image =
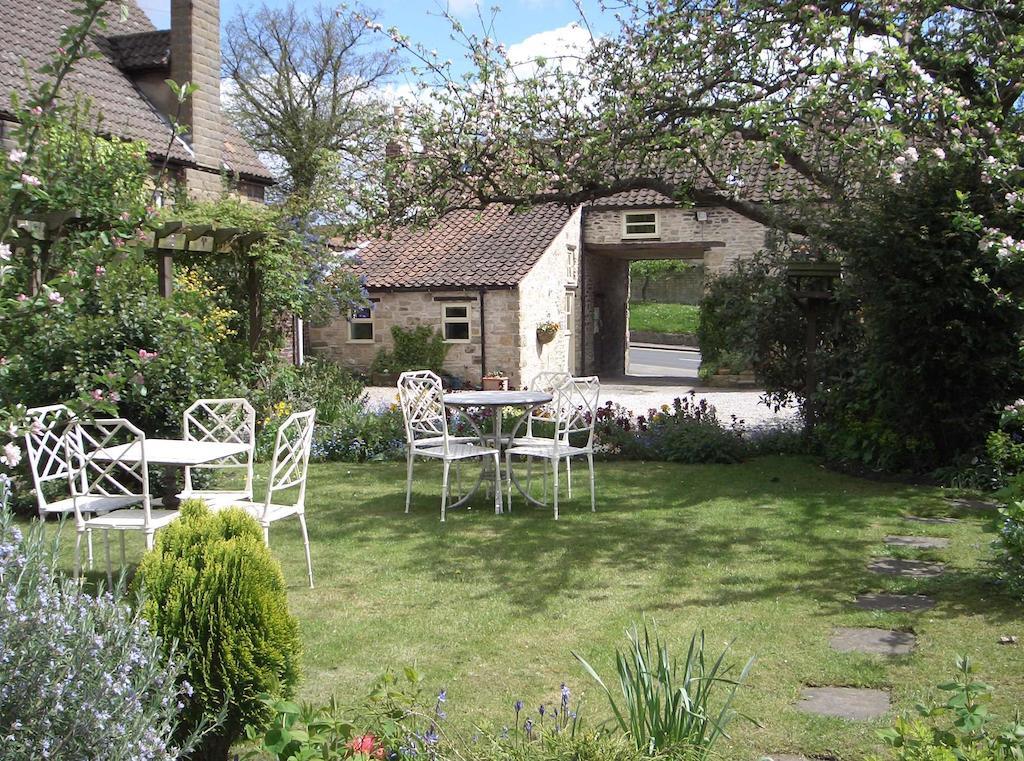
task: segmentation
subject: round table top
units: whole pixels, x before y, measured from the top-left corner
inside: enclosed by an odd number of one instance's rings
[[[492,407],[515,406],[530,406],[544,404],[553,400],[553,396],[549,393],[534,391],[469,391],[444,394],[444,403],[449,406],[462,407]]]

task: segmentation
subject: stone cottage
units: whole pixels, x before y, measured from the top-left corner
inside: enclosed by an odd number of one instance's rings
[[[504,370],[513,386],[525,385],[541,370],[565,370],[575,374],[624,375],[627,371],[629,288],[629,263],[634,260],[676,258],[702,261],[709,276],[720,273],[764,247],[768,228],[724,207],[682,207],[666,196],[647,190],[624,192],[577,208],[547,203],[519,213],[509,206],[491,205],[481,212],[468,210],[453,211],[428,229],[399,230],[389,239],[375,239],[360,245],[358,272],[365,276],[372,306],[309,328],[310,351],[365,373],[379,350],[391,348],[390,326],[428,325],[439,331],[450,345],[445,370],[476,385],[484,374]],[[549,343],[539,341],[537,326],[550,320],[561,327]]]
[[[195,197],[211,198],[222,193],[227,183],[233,193],[262,202],[266,188],[274,183],[273,177],[247,142],[222,113],[220,101],[220,39],[219,0],[170,0],[171,29],[157,31],[134,0],[127,0],[127,18],[120,18],[120,3],[111,3],[105,11],[107,28],[92,35],[91,44],[101,55],[80,61],[68,77],[64,96],[85,95],[92,101],[92,112],[101,115],[100,132],[145,143],[156,172],[163,163],[166,152],[168,170]],[[10,111],[11,95],[26,99],[25,64],[32,72],[51,60],[63,30],[78,19],[70,13],[76,6],[66,0],[0,0],[0,145],[5,145],[15,117]],[[171,120],[179,110],[176,99],[164,80],[196,83],[200,88],[184,105],[177,120],[187,129],[184,135],[172,137]]]

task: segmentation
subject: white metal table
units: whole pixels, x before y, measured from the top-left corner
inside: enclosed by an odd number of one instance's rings
[[[184,467],[203,465],[246,452],[253,445],[239,442],[204,442],[175,439],[151,439],[147,438],[143,444],[146,463],[164,466],[163,492],[162,497],[163,506],[172,509],[177,507],[180,501],[177,496],[176,471]],[[138,462],[141,458],[141,449],[138,442],[104,448],[97,451],[95,458],[105,460],[118,460],[124,462]]]
[[[445,394],[443,399],[446,407],[463,410],[470,409],[493,409],[494,425],[493,433],[494,447],[500,450],[503,445],[503,430],[502,411],[505,407],[522,408],[524,417],[534,409],[552,401],[553,394],[537,391],[468,391]],[[463,497],[453,504],[451,508],[460,507],[467,503],[475,493],[486,476],[491,465],[482,457],[481,474],[475,486]],[[493,474],[495,490],[501,490],[501,477],[500,471]],[[487,446],[486,436],[478,430],[482,445]],[[498,513],[502,511],[499,503]],[[521,491],[517,482],[516,487]]]

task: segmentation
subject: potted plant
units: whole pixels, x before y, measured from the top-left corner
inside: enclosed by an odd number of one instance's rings
[[[536,332],[538,342],[542,344],[546,344],[553,340],[560,328],[560,323],[553,321],[545,321],[538,324]]]
[[[482,388],[486,391],[503,391],[508,390],[508,386],[509,380],[506,374],[500,370],[495,370],[483,375],[482,380]]]

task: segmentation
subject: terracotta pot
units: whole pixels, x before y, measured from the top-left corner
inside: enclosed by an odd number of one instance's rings
[[[482,380],[482,388],[486,391],[503,391],[508,390],[508,377],[484,377]]]

